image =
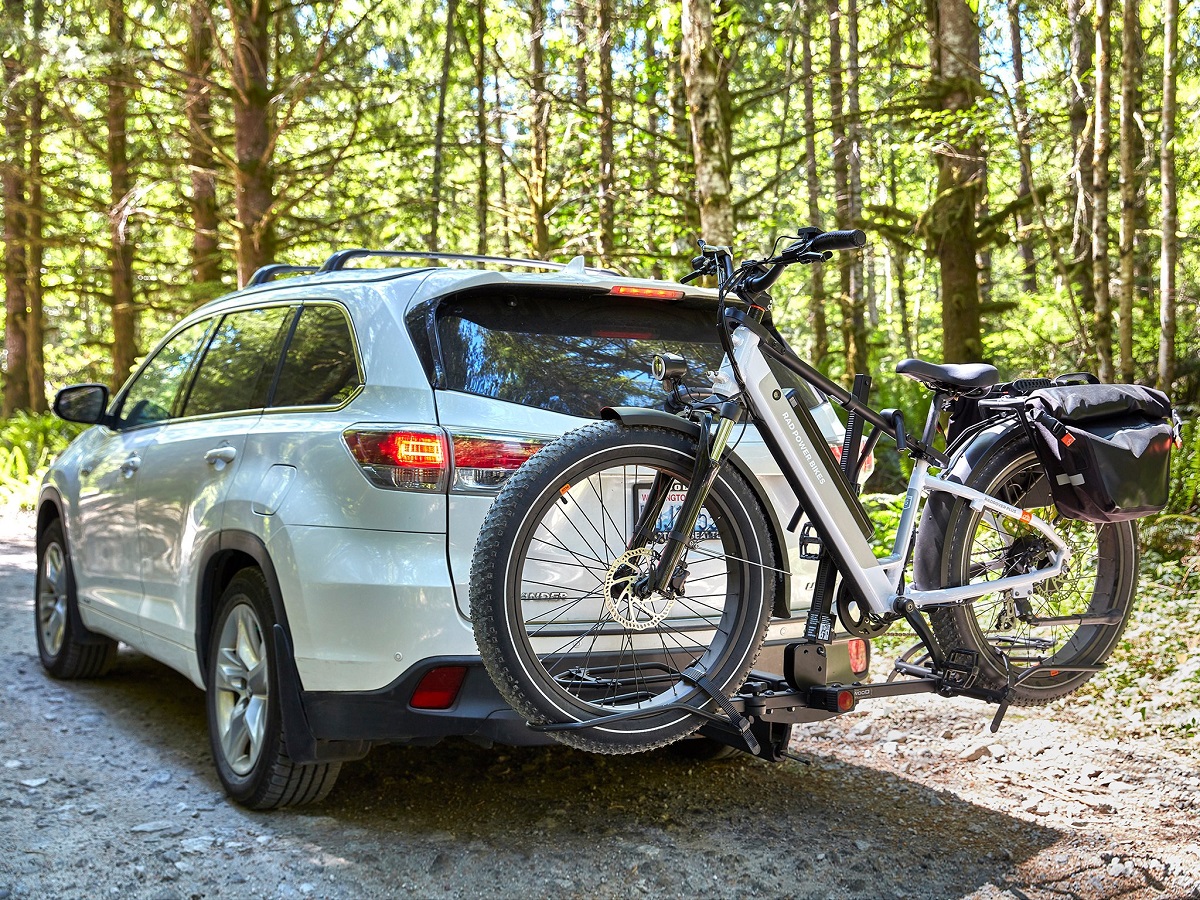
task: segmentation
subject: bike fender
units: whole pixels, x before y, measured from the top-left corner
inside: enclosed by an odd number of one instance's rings
[[[950,512],[955,501],[954,497],[943,492],[930,492],[915,535],[913,559],[913,586],[918,590],[933,590],[943,587],[942,558]],[[1014,432],[1023,433],[1023,426],[1015,418],[996,422],[979,429],[954,448],[945,471],[947,480],[966,485],[972,471],[981,465],[1003,444],[1010,440]]]
[[[617,420],[628,426],[654,426],[676,431],[695,439],[699,438],[701,428],[698,424],[662,410],[636,407],[605,407],[601,412],[601,418],[607,420]],[[773,505],[751,469],[734,453],[729,453],[727,458],[749,485],[764,511],[771,529],[777,555],[782,568],[787,569],[788,564],[787,546],[784,537],[784,532]],[[783,590],[777,595],[772,613],[773,618],[791,619],[790,601],[791,595],[791,577],[790,572],[783,577]]]

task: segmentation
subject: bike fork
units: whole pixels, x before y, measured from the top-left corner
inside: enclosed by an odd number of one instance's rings
[[[683,554],[693,537],[695,526],[707,497],[720,471],[721,460],[737,417],[721,416],[714,436],[711,429],[712,417],[706,414],[702,421],[692,476],[687,493],[668,538],[663,552],[655,566],[636,588],[644,597],[669,587],[681,592],[687,574],[681,564]],[[647,524],[657,518],[659,505],[666,494],[666,485],[656,491],[664,477],[660,474],[656,478],[641,521],[635,531],[634,540],[645,540],[652,531]]]

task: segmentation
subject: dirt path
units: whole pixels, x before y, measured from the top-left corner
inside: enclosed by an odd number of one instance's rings
[[[1105,741],[1072,724],[1013,714],[997,737],[985,733],[990,710],[970,702],[891,702],[797,734],[796,752],[807,761],[770,765],[746,758],[727,763],[695,763],[665,753],[608,759],[556,748],[515,750],[450,743],[430,748],[379,748],[364,762],[347,766],[331,798],[317,808],[269,814],[249,813],[225,801],[211,766],[201,692],[171,670],[125,649],[112,675],[97,682],[57,683],[44,675],[36,658],[32,626],[33,551],[26,520],[0,522],[0,898],[107,897],[509,897],[1200,898],[1200,755],[1177,756],[1148,744]]]

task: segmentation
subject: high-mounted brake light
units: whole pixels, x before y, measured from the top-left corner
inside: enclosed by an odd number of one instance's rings
[[[610,295],[666,300],[673,300],[682,299],[685,295],[685,291],[672,289],[647,287],[631,285],[616,285],[610,291]]]

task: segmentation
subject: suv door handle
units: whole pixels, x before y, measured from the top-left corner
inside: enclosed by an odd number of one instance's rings
[[[235,458],[237,454],[236,448],[228,446],[224,446],[208,450],[204,455],[205,461],[211,465],[217,465],[218,463],[227,464],[232,462]]]
[[[122,475],[128,478],[132,476],[140,467],[142,460],[136,453],[133,453],[122,462],[119,469]]]

